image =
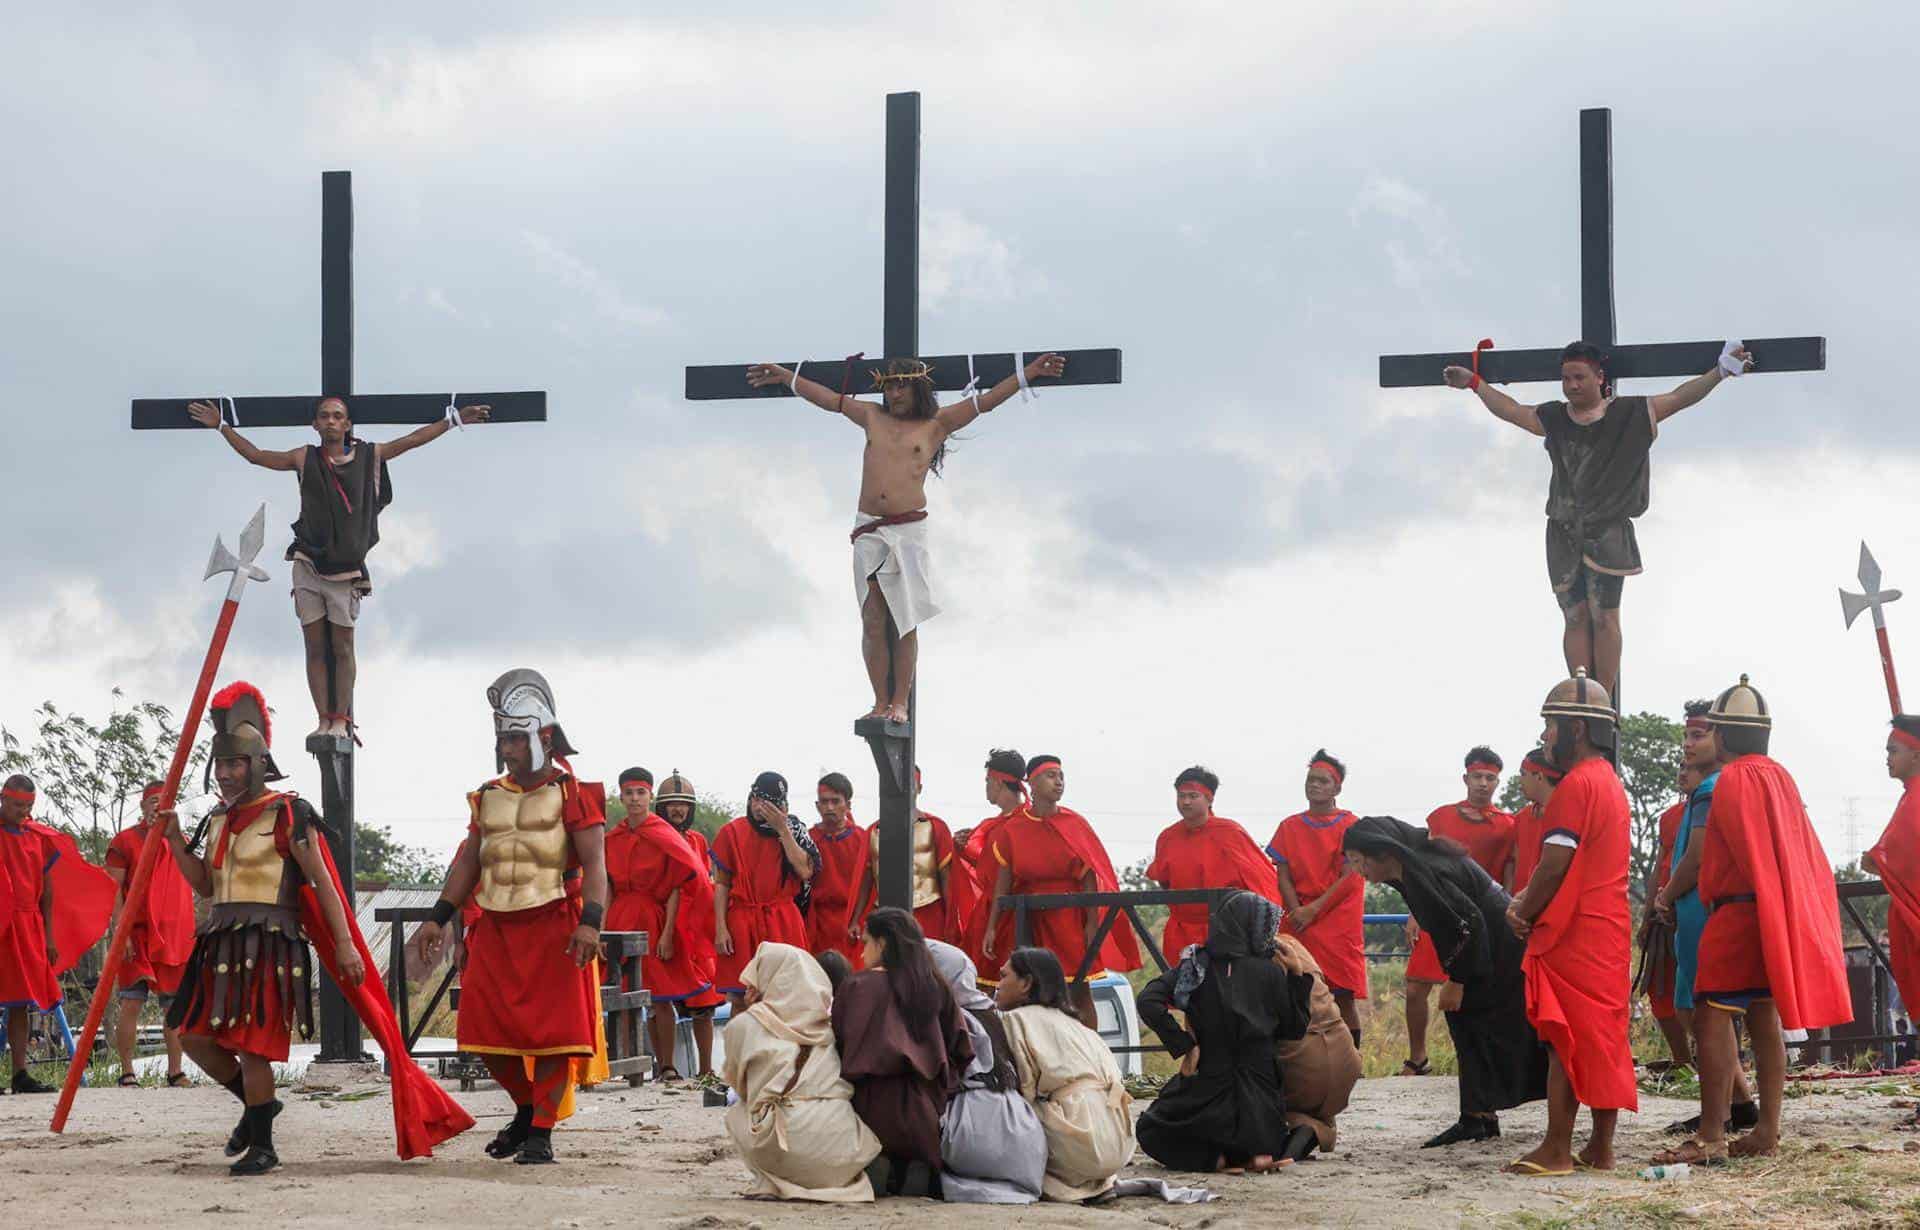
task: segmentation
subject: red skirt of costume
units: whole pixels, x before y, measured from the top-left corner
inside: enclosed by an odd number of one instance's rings
[[[1084,817],[1062,806],[1050,817],[1038,818],[1025,808],[1013,814],[995,836],[994,857],[1011,872],[1013,894],[1085,893],[1085,877],[1092,872],[1096,892],[1118,891],[1108,856]],[[1123,918],[1114,924],[1100,950],[1087,960],[1087,908],[1069,907],[1028,913],[1032,945],[1050,950],[1058,958],[1070,982],[1086,960],[1088,981],[1110,970],[1125,971],[1138,968],[1140,961],[1131,928]],[[1010,953],[1015,945],[1014,912],[1004,910],[996,939],[996,952]]]
[[[806,949],[817,957],[828,951],[839,951],[855,969],[860,965],[859,945],[847,936],[854,919],[853,901],[868,866],[869,832],[849,819],[837,833],[829,834],[823,824],[809,829],[821,859],[811,883],[810,904],[805,918],[807,933]]]
[[[537,907],[511,912],[484,910],[466,937],[467,963],[462,973],[457,1035],[459,1050],[482,1054],[592,1056],[598,1023],[593,969],[577,967],[566,950],[581,915],[577,898],[564,897]]]
[[[287,1061],[294,1032],[305,1042],[314,1033],[312,956],[295,911],[285,907],[243,904],[215,906],[185,968],[166,1022],[186,1035],[205,1038],[226,1051],[248,1053],[276,1063]]]
[[[1852,1013],[1834,877],[1794,782],[1783,767],[1765,756],[1748,754],[1721,768],[1703,837],[1699,890],[1710,911],[1701,935],[1695,981],[1695,1002],[1718,995],[1750,994],[1772,999],[1784,1028],[1815,1029],[1851,1021]]]
[[[993,958],[984,953],[984,944],[999,867],[992,850],[994,839],[1008,817],[1003,814],[986,819],[974,828],[964,846],[957,851],[956,862],[966,862],[974,879],[976,891],[962,928],[959,945],[974,962],[979,981],[995,985],[1011,947],[1005,945],[997,946]],[[1011,936],[1011,923],[1005,925],[1005,934]]]
[[[1903,1002],[1910,1006],[1909,1012],[1920,1010],[1920,787],[1920,779],[1908,784],[1889,824],[1870,853],[1891,901],[1888,916],[1889,956]]]
[[[741,975],[762,942],[778,942],[802,948],[807,947],[807,926],[794,900],[802,884],[787,865],[779,839],[756,832],[750,819],[741,817],[729,822],[717,835],[711,853],[713,864],[731,877],[725,918],[733,952],[715,954],[715,989],[728,994],[745,993]]]
[[[27,1006],[44,1011],[61,1002],[61,991],[49,960],[46,943],[46,921],[41,911],[40,898],[45,877],[59,855],[34,826],[15,828],[0,826],[0,906],[7,907],[0,914],[0,1006],[15,1007]]]
[[[1359,818],[1343,809],[1322,819],[1305,812],[1281,821],[1266,851],[1276,864],[1285,863],[1301,902],[1313,902],[1338,884],[1338,893],[1306,928],[1297,927],[1290,916],[1282,920],[1282,932],[1296,936],[1314,957],[1331,989],[1351,993],[1355,999],[1367,999],[1369,979],[1364,949],[1364,907],[1363,882],[1357,874],[1347,874],[1341,841],[1345,831]]]
[[[1638,1109],[1637,1086],[1628,1035],[1629,1023],[1632,945],[1627,889],[1631,816],[1624,791],[1610,764],[1597,756],[1575,765],[1558,787],[1542,819],[1543,837],[1566,833],[1578,842],[1567,874],[1544,911],[1536,916],[1522,964],[1528,1017],[1540,1039],[1554,1050],[1580,1103],[1594,1109]]]
[[[1503,884],[1509,862],[1515,859],[1515,818],[1490,807],[1483,811],[1483,820],[1475,823],[1461,813],[1462,803],[1438,808],[1427,817],[1426,826],[1430,834],[1452,840],[1467,850],[1470,856],[1498,884]],[[1408,980],[1439,984],[1449,979],[1438,958],[1437,948],[1427,932],[1422,931],[1417,938],[1405,974]]]
[[[1200,826],[1191,827],[1181,820],[1162,831],[1156,843],[1154,856],[1146,871],[1148,878],[1170,890],[1233,888],[1256,893],[1278,903],[1277,876],[1273,862],[1236,821],[1211,815]],[[1189,945],[1205,945],[1208,933],[1208,906],[1204,903],[1172,905],[1161,939],[1162,954],[1174,962]]]

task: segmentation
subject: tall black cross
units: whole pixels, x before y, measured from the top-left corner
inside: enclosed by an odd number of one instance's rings
[[[1696,376],[1716,366],[1724,342],[1720,340],[1689,342],[1617,344],[1614,301],[1611,109],[1594,107],[1580,112],[1580,167],[1581,339],[1597,346],[1609,356],[1608,373],[1611,379]],[[1561,378],[1560,346],[1550,348],[1483,351],[1478,372],[1495,383],[1556,382]],[[1740,338],[1752,355],[1754,372],[1812,371],[1825,369],[1825,337]],[[1470,364],[1468,352],[1384,355],[1379,360],[1380,387],[1440,386],[1444,366]]]
[[[426,424],[444,418],[449,405],[491,405],[489,422],[532,422],[546,419],[546,394],[541,391],[491,392],[448,393],[355,395],[353,391],[353,215],[350,171],[322,173],[321,366],[319,391],[302,395],[133,399],[130,422],[134,430],[202,429],[187,413],[190,401],[218,402],[236,429],[279,426],[311,427],[318,396],[351,397],[350,410],[354,424]],[[335,863],[342,869],[347,911],[354,910],[354,748],[350,737],[319,735],[308,737],[305,747],[319,762],[323,814]],[[322,971],[320,1061],[357,1061],[361,1059],[360,1022],[330,978]],[[331,689],[332,665],[329,646],[328,670]]]
[[[930,365],[936,390],[960,390],[969,383],[969,362],[982,390],[1010,376],[1023,358],[1048,351],[920,355],[918,339],[920,94],[907,92],[887,95],[883,307],[883,358],[855,363],[850,374],[845,359],[805,360],[804,375],[824,385],[863,394],[874,389],[868,369],[893,358],[920,358]],[[855,723],[855,733],[868,740],[880,779],[879,820],[881,847],[877,881],[882,904],[911,907],[917,689],[910,695],[908,723],[902,724],[867,718]],[[791,397],[787,386],[749,387],[747,365],[688,366],[684,394],[691,400]],[[1118,349],[1056,350],[1067,359],[1063,376],[1033,380],[1034,386],[1115,384],[1121,381],[1121,353]]]

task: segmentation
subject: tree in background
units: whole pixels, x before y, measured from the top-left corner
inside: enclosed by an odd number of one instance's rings
[[[141,791],[149,780],[164,777],[179,736],[167,707],[153,702],[126,704],[123,692],[115,687],[108,716],[97,724],[77,712],[62,714],[49,700],[33,711],[38,723],[29,743],[0,727],[0,774],[24,773],[35,779],[39,797],[35,818],[72,834],[89,860],[100,862],[113,835],[138,818]],[[207,745],[204,741],[193,749],[184,778],[190,782],[204,764]]]
[[[1873,931],[1876,938],[1886,931],[1890,900],[1888,896],[1880,894],[1854,899],[1851,903]],[[1836,881],[1843,884],[1878,879],[1861,866],[1860,859],[1856,859],[1836,869],[1835,874]],[[1841,915],[1843,929],[1849,933],[1857,933],[1858,929],[1843,908]]]
[[[356,881],[379,881],[399,885],[438,885],[442,882],[447,861],[425,847],[403,845],[395,839],[390,827],[356,822],[354,846],[354,874]]]

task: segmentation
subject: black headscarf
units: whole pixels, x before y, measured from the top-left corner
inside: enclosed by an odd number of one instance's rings
[[[1419,927],[1433,938],[1443,968],[1447,968],[1477,943],[1486,944],[1482,914],[1474,900],[1456,882],[1457,865],[1471,860],[1463,849],[1435,842],[1427,830],[1390,817],[1380,816],[1358,819],[1343,835],[1342,848],[1373,856],[1392,855],[1402,864],[1402,878],[1391,883],[1401,894]]]
[[[1177,1009],[1187,1010],[1191,996],[1205,980],[1213,961],[1219,959],[1232,960],[1245,957],[1268,958],[1275,952],[1277,934],[1281,920],[1279,907],[1269,900],[1253,892],[1235,891],[1210,916],[1207,943],[1192,947],[1181,957],[1172,998]]]
[[[788,806],[788,783],[778,772],[768,771],[758,775],[750,789],[749,799],[764,799],[785,813]],[[820,865],[819,852],[806,826],[798,818],[787,812],[787,826],[797,845],[810,857],[817,873]],[[756,833],[771,839],[777,839],[777,830],[759,820],[749,805],[747,819]],[[810,906],[811,886],[810,882],[803,884],[795,899],[797,908],[804,912]],[[793,873],[783,858],[780,869],[781,881]]]

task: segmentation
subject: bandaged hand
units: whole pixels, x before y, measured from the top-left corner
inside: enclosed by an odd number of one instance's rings
[[[1753,359],[1746,348],[1735,341],[1727,341],[1724,346],[1718,361],[1718,370],[1727,377],[1737,377],[1753,369]]]

